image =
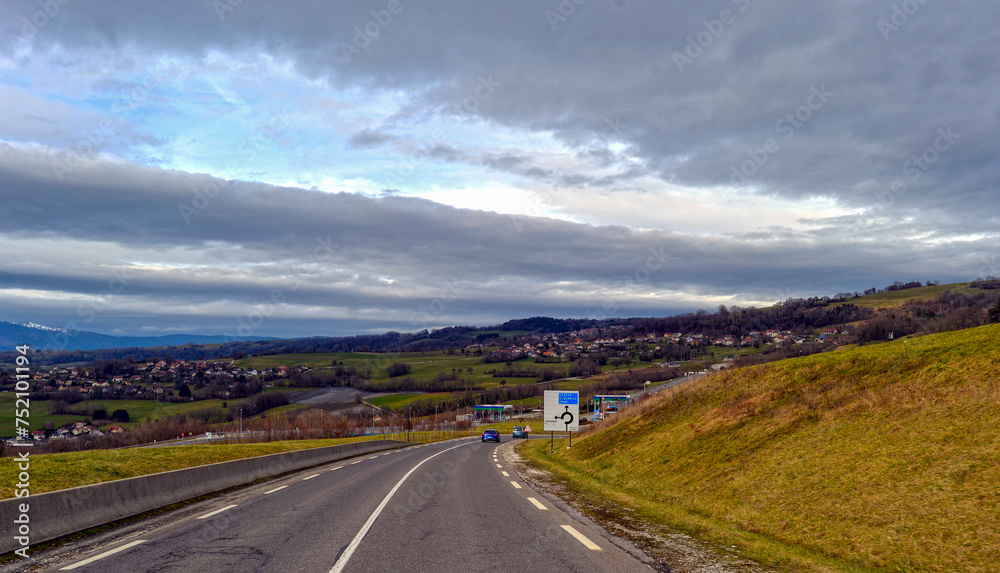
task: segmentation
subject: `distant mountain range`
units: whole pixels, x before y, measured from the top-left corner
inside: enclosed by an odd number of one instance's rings
[[[33,350],[88,350],[141,347],[173,346],[188,344],[213,344],[235,341],[271,340],[267,337],[247,337],[236,339],[222,335],[207,335],[177,334],[157,336],[115,336],[86,331],[76,331],[68,332],[63,328],[55,328],[29,322],[17,323],[0,321],[0,350],[11,350],[17,345],[28,344]]]

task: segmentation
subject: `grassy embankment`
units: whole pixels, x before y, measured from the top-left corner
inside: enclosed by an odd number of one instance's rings
[[[173,470],[278,453],[329,446],[358,441],[379,440],[381,436],[332,439],[284,441],[249,444],[228,444],[220,443],[199,445],[88,451],[51,454],[31,455],[31,494],[35,494]],[[18,472],[14,470],[15,458],[2,458],[0,464],[0,499],[13,497]],[[412,432],[409,437],[416,442],[430,442],[472,435],[472,432]],[[386,437],[405,441],[405,435],[400,433]]]
[[[983,289],[971,288],[969,282],[915,288],[864,295],[855,299],[851,299],[845,302],[834,303],[830,306],[840,306],[846,304],[851,304],[863,307],[888,309],[900,307],[906,302],[913,300],[927,300],[936,298],[949,291],[960,294],[976,294],[987,292]]]
[[[724,546],[737,546],[743,555],[786,571],[994,571],[1000,551],[1000,493],[1000,327],[994,325],[794,359],[707,377],[621,413],[574,442],[572,450],[558,449],[550,456],[547,445],[536,441],[522,448],[524,455],[578,492],[616,501],[653,521]]]

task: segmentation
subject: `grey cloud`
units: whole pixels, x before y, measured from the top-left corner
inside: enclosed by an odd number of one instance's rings
[[[426,105],[519,128],[551,132],[572,147],[586,149],[594,139],[624,141],[666,181],[697,186],[730,185],[788,197],[831,196],[844,206],[860,207],[872,202],[872,186],[887,187],[900,177],[908,158],[932,145],[939,127],[960,129],[963,138],[913,184],[906,217],[937,205],[941,185],[996,163],[997,105],[999,47],[992,25],[1000,16],[998,4],[982,1],[952,5],[926,2],[896,30],[883,33],[879,23],[891,20],[893,6],[849,1],[823,3],[683,2],[584,3],[563,21],[550,23],[536,2],[407,4],[353,58],[344,58],[344,47],[362,43],[356,32],[372,21],[371,11],[385,10],[384,2],[353,3],[299,2],[294,10],[257,0],[248,0],[220,15],[206,2],[164,3],[161,10],[126,2],[71,3],[31,40],[39,50],[55,44],[86,49],[127,44],[196,55],[209,50],[265,49],[293,59],[302,71],[340,83],[420,92]],[[19,20],[38,8],[24,0],[4,4],[5,32],[18,32]],[[945,203],[944,208],[960,213],[973,209],[981,190]],[[715,27],[723,9],[731,10],[733,22],[712,35],[703,22]],[[484,99],[475,93],[482,77],[501,84]],[[464,159],[456,151],[435,147],[431,155],[449,162]],[[779,150],[765,156],[759,152],[772,139]],[[823,100],[812,94],[824,87],[833,94]],[[525,172],[528,177],[546,177],[542,172]]]
[[[425,200],[390,196],[376,199],[352,194],[331,194],[242,182],[231,182],[119,163],[98,162],[67,174],[60,183],[43,153],[16,149],[3,156],[3,188],[8,220],[4,233],[14,237],[38,236],[64,239],[84,245],[98,241],[118,243],[154,260],[171,248],[183,247],[197,254],[209,270],[198,272],[146,273],[150,277],[136,283],[136,293],[201,293],[205,297],[246,296],[286,280],[300,280],[303,300],[318,304],[324,300],[379,305],[412,297],[453,280],[482,285],[481,290],[493,296],[490,285],[501,278],[544,289],[554,281],[578,281],[581,285],[624,286],[647,261],[663,271],[645,277],[635,293],[700,285],[758,290],[768,288],[782,275],[817,286],[844,283],[843,274],[881,276],[890,268],[908,276],[936,257],[952,256],[952,267],[939,268],[946,278],[966,278],[975,252],[986,252],[986,241],[966,244],[966,253],[955,253],[953,247],[893,243],[891,231],[878,249],[851,245],[848,237],[822,241],[789,230],[737,237],[707,237],[613,227],[596,227],[541,218],[515,217],[445,207]],[[103,279],[79,275],[78,253],[68,252],[65,270],[47,281],[24,274],[17,285],[41,284],[83,291],[92,290]],[[405,287],[380,288],[381,276]]]
[[[431,146],[427,149],[420,152],[420,154],[437,160],[452,162],[464,161],[468,157],[466,153],[450,145],[438,143]]]
[[[244,302],[297,279],[301,304],[385,308],[406,316],[451,280],[469,285],[451,309],[463,315],[581,314],[601,303],[600,289],[617,290],[621,308],[637,313],[663,309],[644,307],[638,297],[672,289],[763,298],[795,288],[822,294],[900,279],[967,280],[997,253],[1000,118],[1000,48],[995,32],[1000,6],[993,2],[925,3],[896,30],[880,30],[880,21],[890,19],[892,4],[864,2],[674,2],[583,3],[564,21],[550,23],[536,2],[405,4],[364,48],[357,46],[357,33],[386,2],[345,3],[311,0],[288,5],[248,0],[221,14],[203,0],[151,3],[73,1],[33,32],[23,25],[40,8],[27,0],[0,3],[0,38],[21,37],[35,52],[13,58],[21,66],[55,48],[80,55],[135,47],[146,52],[199,58],[214,51],[234,54],[263,52],[292,61],[296,71],[338,86],[419,93],[391,126],[394,134],[407,118],[474,117],[504,128],[551,134],[585,160],[618,173],[601,177],[552,171],[517,153],[491,154],[440,143],[409,152],[441,161],[476,164],[549,183],[612,190],[650,173],[672,184],[706,188],[736,186],[735,197],[763,194],[789,198],[827,198],[859,215],[815,220],[810,231],[770,228],[764,220],[758,233],[720,237],[602,227],[460,210],[406,197],[330,194],[199,176],[89,158],[59,178],[53,165],[79,142],[58,126],[99,121],[54,104],[45,108],[27,101],[6,108],[0,138],[14,142],[33,140],[63,151],[63,155],[5,146],[0,157],[7,237],[58,237],[78,245],[79,252],[68,252],[62,274],[4,269],[4,284],[90,293],[102,282],[77,263],[98,240],[127,245],[138,254],[184,247],[219,274],[145,273],[133,286],[135,296],[171,296],[205,302],[231,297]],[[362,148],[408,140],[373,127],[353,134],[350,144]],[[673,254],[664,267],[631,288],[652,247]],[[152,136],[121,131],[103,143],[113,149],[160,142]],[[693,46],[725,8],[736,17],[704,46]],[[617,141],[642,165],[625,162],[608,147]],[[569,295],[549,296],[566,282],[578,284]],[[510,292],[533,293],[528,302],[513,300]],[[53,127],[39,132],[39,117]],[[346,59],[345,45],[359,50]]]
[[[507,153],[486,156],[481,160],[484,165],[500,170],[506,171],[510,171],[526,162],[529,158],[522,156],[518,156]]]
[[[385,143],[395,140],[397,138],[390,134],[370,129],[365,129],[352,135],[349,139],[349,144],[357,148],[362,148],[377,147]]]

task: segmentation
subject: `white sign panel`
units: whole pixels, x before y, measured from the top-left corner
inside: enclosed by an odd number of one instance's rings
[[[579,391],[544,391],[544,431],[571,432],[579,431]]]

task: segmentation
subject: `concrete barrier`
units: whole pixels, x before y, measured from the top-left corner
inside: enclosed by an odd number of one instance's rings
[[[11,533],[0,536],[0,555],[22,547],[14,539],[19,526],[14,521],[20,518],[19,504],[29,504],[30,544],[35,544],[190,499],[277,475],[358,455],[401,447],[407,443],[390,440],[374,440],[268,455],[177,470],[17,498],[0,500],[0,530]]]

